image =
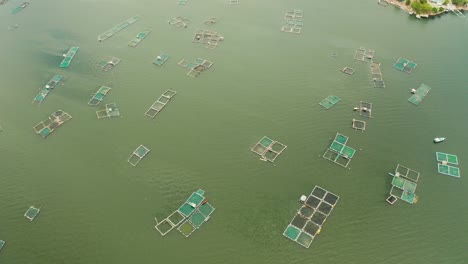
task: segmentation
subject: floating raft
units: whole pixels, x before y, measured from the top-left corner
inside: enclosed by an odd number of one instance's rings
[[[436,157],[438,162],[438,172],[442,174],[458,178],[460,178],[460,169],[456,167],[447,164],[459,165],[458,164],[458,158],[456,155],[439,152],[436,152]]]
[[[340,197],[318,186],[315,186],[311,193],[288,225],[283,233],[284,236],[291,240],[296,242],[308,249],[310,245],[315,237],[321,232],[321,228],[336,205]]]
[[[62,110],[58,110],[56,111],[50,115],[48,119],[39,123],[33,127],[36,133],[40,135],[44,138],[45,138],[53,132],[60,126],[71,119],[73,117],[72,116]]]
[[[199,43],[204,44],[206,48],[213,49],[217,47],[219,43],[219,42],[224,40],[224,37],[220,35],[216,32],[208,30],[197,30],[194,35],[192,42],[195,43]]]
[[[0,252],[6,243],[4,240],[0,240]]]
[[[284,16],[285,21],[285,25],[281,28],[281,31],[285,32],[290,33],[300,34],[302,32],[303,24],[302,18],[303,16],[303,11],[301,10],[290,10],[292,11],[287,11]]]
[[[197,58],[195,61],[191,62],[185,60],[181,60],[178,64],[183,67],[189,69],[189,72],[186,74],[192,77],[198,77],[201,73],[210,68],[213,64],[213,62],[201,58]]]
[[[220,19],[213,17],[209,19],[204,22],[203,24],[208,25],[212,25],[220,21],[218,20]]]
[[[374,57],[375,51],[371,49],[367,50],[363,47],[361,47],[355,50],[354,59],[359,61],[368,62],[372,62]]]
[[[361,120],[353,119],[352,122],[352,128],[358,130],[364,131],[366,127],[366,122]]]
[[[190,196],[179,209],[174,212],[168,217],[157,223],[155,227],[160,233],[161,235],[165,235],[178,226],[180,227],[176,228],[186,237],[189,237],[195,230],[200,228],[203,224],[209,220],[211,215],[216,209],[210,204],[209,204],[204,196],[205,190],[199,189]]]
[[[33,221],[39,213],[40,211],[40,209],[33,206],[30,206],[28,210],[25,212],[24,216],[31,221]]]
[[[63,76],[61,75],[54,75],[50,81],[43,87],[33,100],[33,104],[34,102],[38,102],[39,104],[43,102],[47,96],[56,86],[63,78]]]
[[[163,52],[162,53],[158,55],[155,61],[153,61],[153,65],[154,64],[158,66],[162,66],[169,58],[170,57],[169,54],[167,54]]]
[[[423,101],[425,97],[431,89],[432,88],[424,84],[421,84],[419,88],[416,91],[408,100],[411,103],[415,105],[418,105]]]
[[[171,25],[173,25],[177,27],[177,28],[182,27],[186,28],[191,21],[190,20],[190,19],[180,16],[173,18],[167,22]]]
[[[384,82],[383,80],[382,73],[380,67],[381,64],[379,63],[371,62],[370,68],[371,70],[371,74],[373,82],[375,88],[384,88],[386,87]]]
[[[105,109],[96,111],[96,114],[98,119],[114,117],[118,117],[120,116],[120,112],[115,102],[114,103],[110,103],[105,105]]]
[[[25,8],[30,4],[29,2],[25,2],[23,3],[19,6],[15,7],[11,12],[13,14],[15,14],[19,12]]]
[[[260,155],[262,160],[266,160],[272,162],[274,162],[277,157],[287,148],[287,146],[277,141],[275,141],[265,136],[251,148],[251,151],[259,155]]]
[[[345,67],[339,70],[341,71],[341,72],[349,75],[353,75],[355,71],[355,69],[349,67]]]
[[[136,22],[142,19],[143,18],[139,16],[135,16],[123,22],[116,26],[105,32],[101,35],[98,36],[98,41],[101,42],[109,38],[118,32],[122,30]]]
[[[112,57],[110,60],[104,61],[100,61],[97,65],[104,71],[108,71],[115,67],[115,66],[121,62],[121,59],[116,57]]]
[[[131,165],[135,167],[150,151],[148,148],[142,145],[140,145],[132,154],[129,158],[128,161]]]
[[[147,30],[140,32],[133,40],[132,39],[128,45],[130,47],[135,47],[144,39],[150,34],[151,30]]]
[[[79,49],[79,47],[71,47],[67,53],[67,54],[64,55],[65,57],[60,64],[59,68],[68,68],[72,60],[76,54]]]
[[[339,97],[332,95],[330,95],[327,97],[319,103],[322,106],[328,110],[329,109],[341,100]]]
[[[411,73],[417,66],[417,64],[413,62],[400,57],[397,61],[393,66],[396,69],[407,73]]]
[[[93,94],[91,99],[89,100],[88,105],[95,106],[99,105],[103,100],[104,98],[112,88],[110,87],[105,86],[101,86],[96,93]]]
[[[402,165],[398,164],[396,168],[394,173],[389,173],[389,175],[393,177],[391,184],[392,186],[390,191],[390,195],[409,203],[413,204],[417,202],[418,198],[415,193],[416,188],[418,179],[419,179],[420,173],[416,171]],[[394,200],[391,204],[395,203]]]
[[[171,99],[172,97],[176,95],[176,91],[174,91],[170,89],[169,89],[161,95],[150,107],[146,112],[145,115],[150,117],[153,118],[162,110]]]
[[[337,133],[335,138],[329,147],[323,155],[323,159],[324,158],[346,168],[349,164],[354,156],[356,152],[356,150],[346,145],[349,138],[339,133]]]

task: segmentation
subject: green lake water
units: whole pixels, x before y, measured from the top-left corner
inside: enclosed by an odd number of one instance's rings
[[[393,7],[381,7],[374,0],[300,1],[239,1],[239,5],[229,5],[227,0],[188,0],[185,6],[177,6],[177,0],[152,1],[94,0],[67,1],[31,0],[29,6],[15,15],[9,12],[23,1],[12,0],[0,7],[0,125],[4,128],[0,135],[0,239],[8,242],[0,253],[1,264],[48,263],[253,263],[370,263],[467,263],[468,214],[466,173],[468,169],[467,104],[468,19],[449,14],[434,19],[418,20]],[[309,193],[316,184],[339,195],[340,200],[310,248],[305,249],[281,235],[300,205],[298,197]],[[204,189],[209,202],[217,208],[209,222],[186,239],[176,230],[163,237],[154,229],[154,217],[164,218],[180,206],[190,194],[199,188]],[[393,171],[399,163],[422,173],[416,191],[420,199],[415,206],[399,201],[392,207],[386,203],[391,180],[387,173]],[[348,145],[358,150],[348,168],[343,168],[320,157],[337,132],[349,136]],[[116,102],[121,112],[121,118],[97,120],[95,113],[98,108],[87,105],[90,95],[103,85],[112,87],[104,102]],[[289,146],[274,163],[260,161],[249,149],[264,135]],[[58,108],[70,113],[74,118],[45,139],[34,133],[32,127]],[[362,46],[376,51],[374,61],[380,62],[386,89],[372,87],[368,64],[353,60],[354,50]],[[457,179],[437,173],[436,151],[459,155],[461,178]],[[293,9],[304,10],[304,29],[300,36],[281,32],[284,12]],[[225,36],[225,40],[214,51],[191,42],[195,29],[211,29]],[[362,133],[351,128],[351,119],[360,117],[353,109],[360,101],[372,102],[374,119],[367,120],[367,130]],[[215,65],[197,78],[186,77],[187,70],[176,64],[183,59],[193,60],[200,57],[213,61]],[[143,113],[168,88],[178,91],[177,95],[155,119],[149,120]],[[30,103],[38,91],[54,74],[65,75],[64,79],[39,107]],[[100,44],[96,36],[137,14],[144,18]],[[408,103],[410,89],[419,87],[422,82],[433,88],[418,107]],[[419,63],[412,75],[397,71],[391,67],[400,56]],[[135,168],[126,160],[140,143],[152,150]],[[68,69],[59,69],[62,56],[72,45],[81,47]],[[119,57],[123,61],[109,72],[102,72],[95,64],[112,56]],[[331,93],[342,100],[328,111],[317,104]],[[187,28],[174,28],[167,21],[177,15],[192,19]],[[135,48],[128,47],[128,42],[148,27],[152,33]],[[22,216],[31,204],[41,208],[39,216],[31,223]],[[162,68],[151,63],[162,51],[172,56]],[[338,71],[345,66],[356,68],[356,73],[350,77]],[[202,23],[212,16],[221,20],[211,27]],[[431,140],[438,136],[447,137],[445,143],[434,145]],[[10,32],[6,27],[19,23],[19,29]]]

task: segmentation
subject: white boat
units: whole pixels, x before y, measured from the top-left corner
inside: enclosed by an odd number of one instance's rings
[[[447,138],[441,137],[436,137],[438,138],[434,138],[434,143],[438,143],[442,142]]]

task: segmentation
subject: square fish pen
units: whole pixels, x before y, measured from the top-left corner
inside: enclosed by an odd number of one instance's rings
[[[176,95],[176,92],[170,89],[169,89],[161,95],[150,107],[146,112],[145,115],[150,117],[153,118],[162,110],[171,99],[172,97]]]
[[[47,96],[58,84],[63,78],[63,76],[61,75],[54,75],[48,82],[40,91],[33,100],[33,104],[35,102],[39,103],[39,104],[43,102]]]
[[[105,86],[101,86],[96,92],[97,93],[92,94],[92,96],[88,103],[88,105],[95,106],[99,105],[104,99],[105,97],[112,88],[110,87]]]
[[[323,155],[323,159],[324,158],[333,162],[341,166],[346,168],[349,164],[354,156],[356,152],[356,150],[346,145],[349,138],[339,133],[337,133],[335,138]]]
[[[389,175],[393,177],[391,184],[392,186],[390,190],[390,195],[409,203],[413,204],[417,202],[418,198],[415,193],[416,188],[418,179],[419,179],[420,173],[416,171],[402,165],[398,164],[396,168],[394,173],[389,173]],[[395,201],[388,203],[394,204]]]
[[[316,236],[321,232],[321,228],[339,200],[340,197],[316,185],[313,190],[286,228],[282,235],[306,248],[308,248]]]
[[[419,105],[424,99],[425,97],[431,89],[432,88],[424,84],[421,84],[419,88],[416,91],[408,100],[411,103],[415,105]]]
[[[192,42],[197,43],[204,44],[206,48],[213,49],[217,47],[219,43],[219,42],[224,40],[224,37],[220,35],[216,32],[208,30],[197,30],[194,35]]]
[[[389,194],[399,199],[409,203],[411,204],[415,204],[418,200],[418,198],[416,195],[416,194],[408,192],[394,186],[392,186]]]
[[[364,131],[366,127],[366,122],[361,120],[353,119],[352,122],[352,128],[358,130]]]
[[[208,203],[204,203],[198,207],[191,215],[192,216],[188,217],[186,221],[178,227],[179,232],[181,232],[185,237],[189,237],[194,231],[198,229],[205,223],[209,220],[212,213],[214,212],[215,208]]]
[[[261,160],[267,161],[274,162],[277,157],[287,148],[287,146],[277,141],[275,141],[265,136],[251,148],[251,151],[261,156]]]
[[[395,69],[408,73],[408,74],[412,72],[417,66],[417,64],[413,62],[400,57],[397,61],[393,66]]]
[[[370,68],[373,84],[375,88],[385,88],[385,83],[383,80],[382,73],[380,67],[381,64],[379,63],[371,62]]]
[[[108,30],[102,34],[98,36],[98,41],[101,42],[111,37],[118,32],[133,24],[142,19],[143,18],[139,16],[135,16],[127,20]]]
[[[209,19],[203,22],[205,23],[202,24],[208,25],[212,25],[220,21],[218,20],[220,19],[213,17]]]
[[[403,177],[410,180],[414,182],[417,182],[419,178],[420,174],[420,173],[416,171],[406,167],[400,164],[398,164],[396,168],[393,176],[399,177]]]
[[[180,16],[173,18],[167,22],[169,23],[169,24],[174,26],[178,28],[182,27],[185,28],[186,28],[191,21],[190,19]]]
[[[40,209],[33,206],[30,206],[28,210],[24,213],[24,218],[25,216],[28,220],[32,221],[36,218],[40,211]]]
[[[96,114],[98,119],[114,117],[118,117],[120,116],[120,112],[115,102],[113,102],[105,105],[105,109],[96,111]]]
[[[148,148],[142,145],[140,145],[132,154],[129,158],[128,161],[131,165],[135,167],[150,151]]]
[[[436,157],[438,162],[438,172],[442,174],[458,178],[460,178],[460,169],[454,166],[448,164],[458,165],[458,158],[456,155],[439,152],[436,152]]]
[[[60,64],[59,67],[62,68],[68,68],[71,63],[72,60],[76,54],[79,49],[79,47],[71,47],[67,53],[65,55],[64,53],[64,58]]]
[[[189,69],[189,72],[186,74],[192,77],[197,77],[203,72],[209,69],[210,69],[213,64],[213,62],[201,58],[197,58],[195,61],[191,62],[187,61],[183,59],[178,64],[183,67]]]
[[[358,109],[360,115],[369,118],[373,118],[372,115],[373,104],[368,102],[360,101],[360,105]]]
[[[302,18],[303,16],[303,11],[301,10],[290,10],[285,13],[284,17],[285,21],[285,25],[281,28],[281,31],[285,32],[290,33],[300,34],[302,32],[303,24]]]
[[[60,126],[71,119],[73,117],[72,116],[62,110],[57,110],[49,116],[46,120],[39,123],[33,127],[36,133],[40,135],[44,138],[45,138],[53,132]]]
[[[355,50],[354,59],[360,61],[365,61],[366,49],[363,47],[361,47]]]
[[[458,159],[457,155],[449,154],[440,152],[436,152],[436,157],[438,162],[445,164],[449,164],[458,165]]]
[[[104,71],[108,71],[115,67],[115,66],[121,62],[121,59],[116,57],[112,57],[112,58],[106,61],[100,61],[97,65]]]
[[[353,75],[355,71],[355,69],[349,67],[345,67],[339,70],[341,71],[341,72],[349,75]]]
[[[318,104],[322,106],[328,110],[341,100],[339,97],[332,95],[330,95],[327,97]]]
[[[161,66],[170,58],[169,54],[162,52],[162,54],[161,52],[153,62],[153,64],[158,65],[156,66]]]
[[[0,240],[0,252],[6,243],[4,240]]]

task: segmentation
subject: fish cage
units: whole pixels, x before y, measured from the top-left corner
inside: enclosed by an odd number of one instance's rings
[[[400,57],[397,61],[393,66],[393,68],[397,69],[397,70],[405,72],[409,74],[410,73],[417,67],[417,65],[416,63]]]
[[[354,156],[356,152],[356,150],[346,145],[349,138],[339,133],[337,133],[334,139],[323,155],[323,159],[324,158],[333,162],[341,166],[346,168],[349,164]]]
[[[169,24],[178,28],[182,27],[185,28],[188,26],[191,21],[190,19],[180,16],[172,18],[168,22]]]
[[[43,102],[48,95],[58,84],[63,78],[63,76],[61,75],[54,75],[48,82],[39,92],[33,100],[32,103],[36,102],[40,104]]]
[[[79,49],[79,47],[71,47],[67,53],[65,55],[64,53],[64,58],[60,64],[59,67],[62,68],[68,68],[70,65],[72,60],[76,54]]]
[[[417,195],[416,197],[416,194],[408,192],[394,186],[392,186],[390,191],[390,195],[394,196],[399,199],[402,200],[411,204],[415,204],[418,200],[419,199]]]
[[[145,30],[141,32],[136,36],[136,37],[129,42],[128,46],[131,47],[135,47],[139,44],[151,33],[151,30]]]
[[[339,196],[336,195],[316,185],[313,190],[291,221],[288,225],[282,235],[308,249],[314,239],[321,231],[323,224],[324,224],[339,200]]]
[[[328,110],[329,109],[339,102],[341,99],[338,97],[334,95],[329,95],[323,100],[318,104]]]
[[[219,22],[220,19],[213,17],[203,22],[205,23],[202,24],[208,25],[212,25],[218,22]]]
[[[458,165],[458,159],[457,155],[449,154],[440,152],[436,152],[436,157],[438,162],[444,163],[444,162],[449,164]]]
[[[105,109],[96,111],[96,114],[98,119],[114,117],[118,117],[120,116],[120,112],[115,102],[113,102],[105,105]]]
[[[213,62],[200,58],[198,58],[192,62],[187,61],[184,59],[182,60],[177,64],[185,68],[189,69],[188,73],[186,74],[192,77],[197,77],[203,72],[211,68],[213,64]]]
[[[107,94],[109,93],[112,88],[110,87],[105,86],[101,86],[95,93],[93,93],[91,98],[88,103],[88,105],[94,106],[98,106],[104,99]]]
[[[198,43],[203,44],[206,48],[213,49],[217,47],[220,42],[224,40],[224,37],[220,35],[216,32],[208,30],[196,30],[194,36],[192,40],[193,43]]]
[[[453,166],[440,163],[438,163],[438,172],[442,174],[458,178],[460,178],[460,169],[456,167]]]
[[[143,18],[139,16],[135,16],[131,18],[108,30],[102,34],[98,36],[98,41],[101,42],[111,37],[118,32],[137,22]]]
[[[72,118],[72,116],[62,110],[58,110],[53,113],[45,120],[36,124],[33,128],[37,134],[41,135],[44,139],[45,138],[53,132],[59,127]]]
[[[0,240],[0,252],[6,243],[4,240]]]
[[[380,67],[381,63],[371,62],[370,68],[373,84],[375,88],[386,88],[385,83],[383,80],[383,78],[382,73]]]
[[[23,2],[22,4],[18,6],[13,9],[12,8],[11,14],[16,14],[27,7],[30,3],[28,2]]]
[[[356,49],[354,55],[354,59],[360,61],[365,61],[366,51],[367,50],[363,47],[359,47],[361,48]]]
[[[153,62],[153,64],[158,65],[156,66],[161,66],[170,58],[169,54],[162,52],[162,54],[161,52]]]
[[[364,131],[366,127],[366,122],[361,120],[353,119],[352,122],[352,128],[358,130]]]
[[[350,67],[345,67],[339,70],[341,71],[341,72],[349,75],[353,75],[355,71],[356,70]]]
[[[251,151],[255,153],[260,156],[261,156],[261,160],[272,162],[274,162],[279,155],[287,148],[287,146],[277,141],[275,141],[265,136],[257,142],[251,149]]]
[[[176,91],[174,91],[170,89],[169,89],[161,95],[150,107],[145,113],[146,116],[153,118],[162,110],[176,94]]]
[[[417,106],[418,105],[422,102],[428,93],[431,89],[432,88],[424,84],[421,84],[419,88],[416,91],[408,100],[411,103]]]
[[[303,11],[298,9],[296,10],[291,10],[286,12],[284,16],[285,23],[286,24],[282,26],[281,31],[285,32],[290,33],[300,34],[302,32],[303,24],[303,19],[302,21],[303,15]]]
[[[404,166],[400,164],[398,164],[395,170],[394,175],[398,177],[403,177],[412,181],[417,182],[419,178],[420,174],[420,173],[416,171]]]
[[[32,221],[36,218],[40,211],[40,208],[37,208],[33,206],[30,206],[26,212],[24,214],[24,218],[25,216],[28,220]]]
[[[131,165],[135,167],[150,151],[148,148],[142,145],[140,145],[132,154],[129,158],[128,161]]]
[[[359,114],[362,116],[369,118],[373,118],[372,116],[373,104],[368,102],[360,101],[359,110]]]
[[[108,60],[104,60],[99,62],[97,65],[104,71],[108,71],[115,67],[117,65],[121,62],[121,59],[116,57],[113,57]]]

